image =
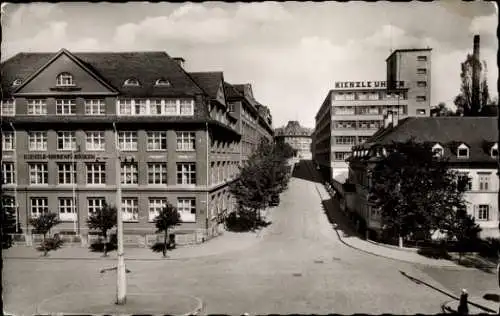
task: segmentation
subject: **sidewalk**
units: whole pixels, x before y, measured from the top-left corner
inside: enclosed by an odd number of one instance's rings
[[[400,249],[386,245],[379,244],[372,241],[367,241],[360,237],[358,233],[349,227],[352,225],[342,212],[334,209],[334,206],[330,196],[323,184],[319,183],[315,183],[316,187],[322,201],[329,200],[325,206],[328,207],[330,212],[334,212],[337,221],[334,225],[335,230],[341,242],[350,247],[370,254],[394,260],[431,266],[461,269],[468,269],[448,260],[427,258],[418,254],[415,249],[407,248]]]
[[[494,302],[480,297],[470,297],[468,300],[469,304],[468,305],[469,314],[497,314],[499,309],[499,303]],[[442,312],[452,314],[457,313],[459,302],[458,300],[450,300],[442,304]],[[482,307],[474,306],[476,305],[480,305]]]
[[[210,240],[203,244],[199,244],[182,246],[167,252],[167,258],[163,258],[161,253],[153,252],[150,248],[128,247],[124,248],[125,259],[130,260],[178,260],[217,255],[234,251],[238,251],[255,245],[262,240],[262,231],[254,232],[237,233],[225,231],[223,234]],[[49,252],[48,257],[43,257],[40,252],[33,247],[23,246],[16,246],[3,250],[3,255],[4,259],[38,259],[42,260],[59,259],[113,260],[117,260],[117,251],[109,252],[107,257],[103,257],[101,252],[91,252],[87,247],[73,246],[63,247],[55,251]]]

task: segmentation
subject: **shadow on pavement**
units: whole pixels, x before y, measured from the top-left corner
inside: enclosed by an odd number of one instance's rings
[[[296,163],[292,173],[292,177],[301,179],[313,182],[322,183],[321,178],[317,175],[316,175],[309,171],[315,169],[311,160],[300,160],[300,161]]]
[[[456,296],[438,288],[421,280],[418,279],[407,274],[403,271],[399,270],[400,273],[407,278],[415,283],[419,285],[424,285],[438,292],[458,301],[460,298]],[[490,312],[494,313],[497,312],[489,308],[469,301],[468,304],[469,304],[482,310],[486,312]]]
[[[496,294],[487,293],[482,297],[486,300],[496,302],[500,302],[500,295]]]
[[[340,209],[340,205],[338,200],[330,198],[322,201],[322,207],[324,212],[327,217],[329,222],[332,224],[335,229],[343,232],[343,237],[347,237],[352,236],[360,237],[360,235],[354,231],[350,224],[349,220],[345,216],[345,215],[341,213]]]

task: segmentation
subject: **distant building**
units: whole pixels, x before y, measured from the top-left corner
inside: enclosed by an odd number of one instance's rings
[[[312,153],[311,149],[312,143],[312,129],[307,128],[300,126],[299,121],[289,121],[285,127],[277,128],[275,131],[275,138],[276,142],[288,143],[291,147],[297,150],[296,158],[309,160],[312,159]]]
[[[485,237],[491,236],[495,237],[499,236],[498,223],[499,219],[498,198],[499,181],[497,176],[498,140],[497,119],[492,117],[433,117],[421,118],[409,117],[398,122],[390,118],[386,121],[387,126],[379,131],[365,143],[354,147],[352,155],[349,159],[349,182],[352,186],[352,193],[345,193],[347,210],[357,213],[365,219],[369,229],[379,233],[381,226],[380,214],[376,209],[371,207],[367,199],[371,182],[369,172],[375,165],[378,156],[383,150],[384,146],[393,142],[404,142],[413,137],[418,142],[431,144],[437,153],[449,159],[450,167],[470,177],[469,188],[464,197],[467,202],[467,212],[472,215],[483,230],[480,236]]]
[[[343,185],[348,175],[348,165],[345,160],[350,154],[352,146],[361,144],[378,130],[383,124],[383,115],[389,110],[396,114],[397,119],[402,119],[408,116],[430,116],[430,91],[431,49],[401,49],[393,52],[387,59],[387,81],[359,81],[335,82],[334,89],[329,91],[316,116],[314,151],[313,161],[319,166],[324,178],[331,180],[337,191],[343,193]]]

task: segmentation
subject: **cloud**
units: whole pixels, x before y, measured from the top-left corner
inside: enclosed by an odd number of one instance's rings
[[[474,34],[481,34],[496,35],[496,32],[498,24],[498,17],[497,13],[492,15],[475,17],[472,21],[469,28],[469,31]]]

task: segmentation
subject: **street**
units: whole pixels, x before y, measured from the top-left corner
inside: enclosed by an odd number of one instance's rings
[[[203,314],[241,314],[246,312],[251,314],[326,313],[350,314],[355,313],[377,314],[382,313],[407,314],[423,313],[428,314],[439,313],[441,304],[450,298],[436,289],[455,295],[460,292],[460,288],[447,288],[442,284],[447,282],[447,275],[456,280],[464,277],[479,276],[482,282],[491,279],[491,289],[494,290],[495,277],[476,270],[458,271],[438,270],[386,259],[360,252],[343,244],[327,220],[309,168],[303,164],[290,181],[288,190],[281,196],[281,204],[271,211],[271,225],[267,227],[262,240],[249,248],[213,256],[179,260],[145,261],[136,260],[127,262],[127,266],[132,272],[128,274],[128,289],[129,293],[154,292],[160,293],[174,291],[194,296],[204,302]],[[78,292],[107,291],[112,295],[115,290],[115,273],[100,274],[98,270],[110,264],[93,260],[61,260],[7,259],[4,263],[4,295],[5,309],[17,315],[33,314],[36,310],[36,305],[45,299],[64,293]],[[413,281],[407,276],[432,285],[435,289],[418,282]],[[448,286],[463,285],[451,282]],[[429,276],[439,278],[439,282]]]

